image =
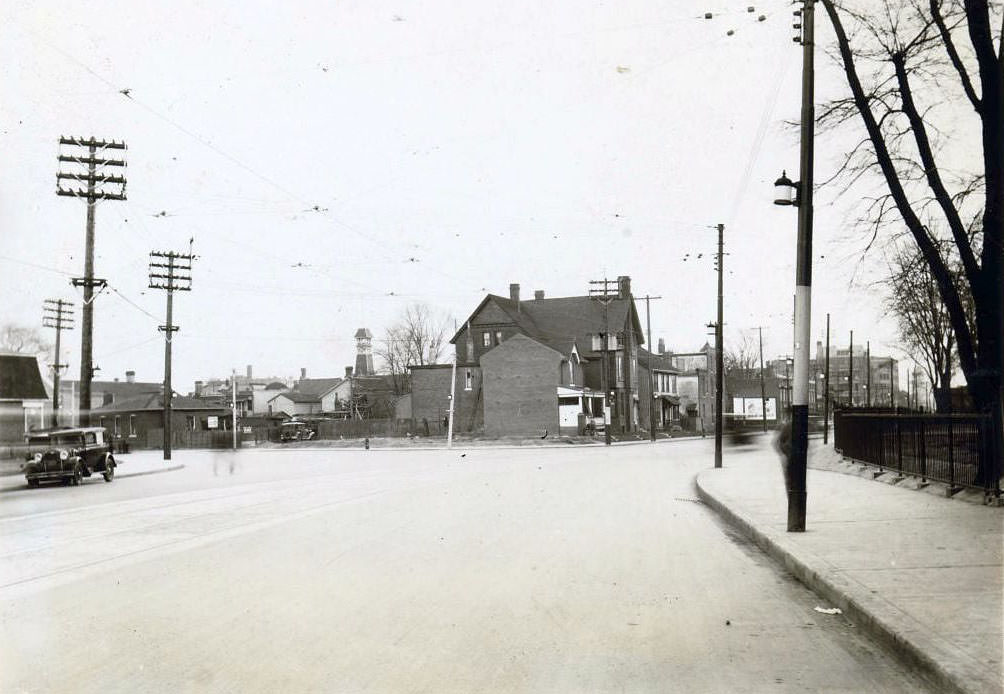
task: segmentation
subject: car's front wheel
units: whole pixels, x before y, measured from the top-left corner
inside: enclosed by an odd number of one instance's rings
[[[111,482],[114,477],[115,461],[110,456],[105,463],[105,469],[102,475],[105,482]]]

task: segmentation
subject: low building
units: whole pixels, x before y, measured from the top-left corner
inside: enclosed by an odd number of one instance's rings
[[[0,442],[9,443],[23,443],[25,433],[33,429],[45,428],[49,424],[47,414],[51,411],[47,404],[49,396],[42,378],[37,357],[32,355],[0,353]]]
[[[141,447],[159,447],[163,439],[164,417],[164,399],[162,393],[133,396],[92,410],[93,425],[105,427],[115,438],[130,441]],[[232,413],[229,408],[209,403],[202,399],[176,395],[172,399],[172,431],[177,432],[191,432],[227,430],[231,429]]]

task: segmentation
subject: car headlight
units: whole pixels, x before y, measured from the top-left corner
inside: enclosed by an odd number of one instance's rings
[[[67,451],[65,450],[60,450],[59,454],[60,460],[65,461],[68,459],[69,455]]]
[[[36,463],[41,462],[42,458],[42,453],[38,452],[36,452],[33,457],[33,461]]]

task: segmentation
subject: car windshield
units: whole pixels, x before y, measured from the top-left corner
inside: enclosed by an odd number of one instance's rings
[[[79,445],[81,442],[81,434],[65,434],[63,435],[55,435],[51,437],[51,440],[54,445]]]

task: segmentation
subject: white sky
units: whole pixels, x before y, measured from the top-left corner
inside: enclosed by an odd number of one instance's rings
[[[714,223],[726,223],[726,340],[753,326],[764,325],[767,358],[790,351],[796,213],[771,205],[773,183],[783,167],[797,179],[798,137],[780,121],[798,119],[801,48],[791,41],[791,5],[783,0],[623,0],[619,2],[290,2],[59,2],[8,2],[0,16],[0,128],[5,162],[0,171],[0,321],[39,325],[44,298],[80,300],[67,278],[83,274],[85,202],[55,195],[57,140],[63,134],[127,141],[128,201],[99,203],[96,228],[96,273],[115,287],[96,302],[94,352],[100,380],[134,369],[139,380],[159,381],[163,374],[164,292],[147,289],[149,250],[187,251],[190,236],[197,254],[192,293],[175,295],[174,389],[253,364],[256,376],[339,376],[354,360],[354,331],[367,326],[378,339],[408,303],[420,300],[462,322],[487,292],[507,295],[509,282],[520,282],[524,297],[585,294],[589,280],[630,274],[636,296],[662,295],[652,306],[652,336],[678,352],[699,348],[715,315]],[[824,189],[816,194],[812,335],[820,340],[830,311],[834,344],[873,342],[872,354],[887,354],[896,334],[869,285],[873,270],[856,264],[864,239],[849,230],[845,203]],[[830,175],[847,141],[817,141],[817,183]],[[817,102],[842,90],[841,77],[818,52]],[[79,378],[79,320],[63,344],[70,377]],[[821,12],[816,29],[822,43],[831,35]]]

